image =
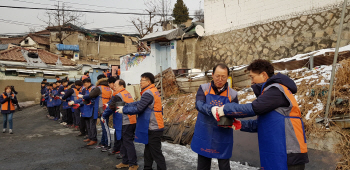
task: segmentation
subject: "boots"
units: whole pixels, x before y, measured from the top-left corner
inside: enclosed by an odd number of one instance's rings
[[[117,170],[118,169],[130,167],[128,166],[130,165],[121,163],[117,165],[116,166]]]
[[[90,139],[84,139],[86,140],[82,140],[85,142],[90,142]]]
[[[97,141],[90,141],[87,145],[87,146],[91,146],[97,144]]]

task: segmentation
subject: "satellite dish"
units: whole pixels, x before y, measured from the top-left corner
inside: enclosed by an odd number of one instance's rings
[[[205,32],[203,27],[201,25],[197,25],[195,28],[195,31],[198,36],[202,37],[203,36]]]

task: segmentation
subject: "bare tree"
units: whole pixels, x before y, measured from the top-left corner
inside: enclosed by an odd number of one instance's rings
[[[69,37],[75,33],[74,29],[70,27],[73,26],[71,25],[79,27],[78,28],[83,26],[87,23],[81,20],[84,16],[84,14],[78,12],[70,11],[66,11],[70,8],[64,4],[66,3],[61,3],[61,5],[58,1],[58,4],[54,6],[56,10],[50,11],[51,10],[46,11],[45,15],[47,18],[45,19],[38,18],[49,26],[46,28],[50,28],[53,29],[58,32],[57,34],[57,38],[61,44]]]
[[[156,17],[155,13],[155,9],[151,9],[153,10],[146,10],[149,15],[147,17],[143,16],[144,17],[135,18],[131,21],[132,23],[135,27],[139,33],[141,37],[141,38],[148,34],[153,32],[154,31],[154,27],[158,25],[160,21],[158,20],[155,21],[155,17]]]
[[[203,9],[198,9],[200,10],[196,10],[195,13],[195,17],[194,18],[199,22],[203,22],[204,24],[204,13]]]
[[[35,27],[29,27],[29,33],[35,33],[36,31]]]

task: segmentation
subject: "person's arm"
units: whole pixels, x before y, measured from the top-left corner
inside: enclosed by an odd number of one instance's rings
[[[60,86],[57,93],[59,93],[57,94],[61,96],[61,92],[64,91],[64,87],[62,86]]]
[[[262,115],[270,112],[280,107],[287,107],[291,104],[290,103],[283,93],[276,87],[272,87],[265,91],[263,95],[260,95],[257,99],[252,102],[252,107],[256,115]]]
[[[90,95],[85,94],[87,95],[84,95],[83,99],[86,100],[90,100],[97,97],[101,94],[101,92],[100,88],[96,87],[93,89],[92,89],[90,93],[88,94]]]
[[[4,98],[3,99],[3,95],[0,95],[0,103],[3,104],[8,101],[8,97]]]
[[[246,132],[257,132],[258,129],[257,120],[241,120],[241,129],[239,130]]]
[[[154,99],[152,95],[148,93],[142,95],[140,101],[135,102],[131,103],[128,104],[123,107],[123,113],[126,114],[132,115],[136,114],[140,114],[144,112],[148,106],[152,103]]]
[[[62,100],[65,100],[69,97],[74,93],[74,90],[72,89],[68,89],[64,96],[63,95]]]
[[[12,103],[17,104],[18,104],[18,101],[16,95],[13,95],[15,96],[11,99]]]
[[[108,105],[103,114],[102,116],[105,120],[107,118],[116,111],[117,108],[116,103],[117,102],[121,102],[122,100],[119,96],[115,95],[117,96],[113,96],[111,100],[108,103]]]
[[[200,86],[197,92],[196,97],[196,108],[200,113],[208,116],[212,116],[211,107],[212,109],[213,105],[207,104],[206,103],[206,97],[203,90],[202,90],[201,86]]]

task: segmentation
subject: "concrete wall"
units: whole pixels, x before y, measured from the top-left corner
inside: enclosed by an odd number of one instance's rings
[[[24,82],[24,80],[0,80],[0,92],[2,93],[4,92],[4,88],[8,85],[13,85],[18,93],[17,98],[19,102],[32,101],[33,101],[36,103],[40,103],[41,94],[40,93],[40,83],[32,82]]]
[[[178,40],[177,43],[177,49],[176,47],[177,55],[176,61],[177,63],[177,69],[182,69],[186,68],[191,69],[198,68],[197,69],[201,68],[199,66],[197,67],[197,63],[198,57],[199,57],[201,52],[200,47],[200,41],[197,41],[197,38],[188,38],[190,39]]]
[[[206,33],[208,35],[225,32],[251,26],[267,23],[274,21],[284,20],[296,17],[303,15],[307,15],[324,11],[330,9],[344,1],[338,0],[262,0],[233,0],[229,1],[209,0],[205,0],[204,3],[205,27]]]
[[[312,14],[305,15],[299,13],[301,16],[294,17],[289,19],[269,22],[252,26],[203,37],[200,41],[200,46],[201,52],[196,54],[198,58],[195,65],[204,70],[210,70],[216,63],[223,62],[230,66],[246,64],[250,63],[252,60],[260,58],[262,59],[273,60],[290,57],[320,49],[329,48],[334,48],[336,43],[340,20],[341,9],[335,6],[329,6],[333,9],[328,9],[328,7],[316,9],[310,8]],[[350,7],[347,7],[344,23],[341,44],[339,45],[344,46],[350,43]],[[211,10],[211,8],[205,8],[206,20],[206,32],[214,32],[214,28],[210,29],[210,25],[220,25],[212,20],[206,15],[210,14],[206,10]],[[313,6],[318,6],[314,4],[327,4],[334,1],[325,1],[324,0],[308,2]],[[207,1],[205,5],[212,3],[216,4],[218,1]],[[214,27],[218,32],[224,31],[219,27]],[[274,10],[269,10],[270,15],[274,16]],[[226,7],[231,10],[235,9],[232,5]],[[214,18],[221,18],[226,16],[217,16]],[[300,0],[294,2],[300,5]],[[280,4],[282,10],[286,7]],[[254,9],[263,13],[264,14],[263,10]],[[293,7],[294,4],[290,4],[289,8]],[[252,1],[243,1],[247,3]],[[220,14],[220,10],[216,9]],[[280,1],[288,3],[286,1]]]

